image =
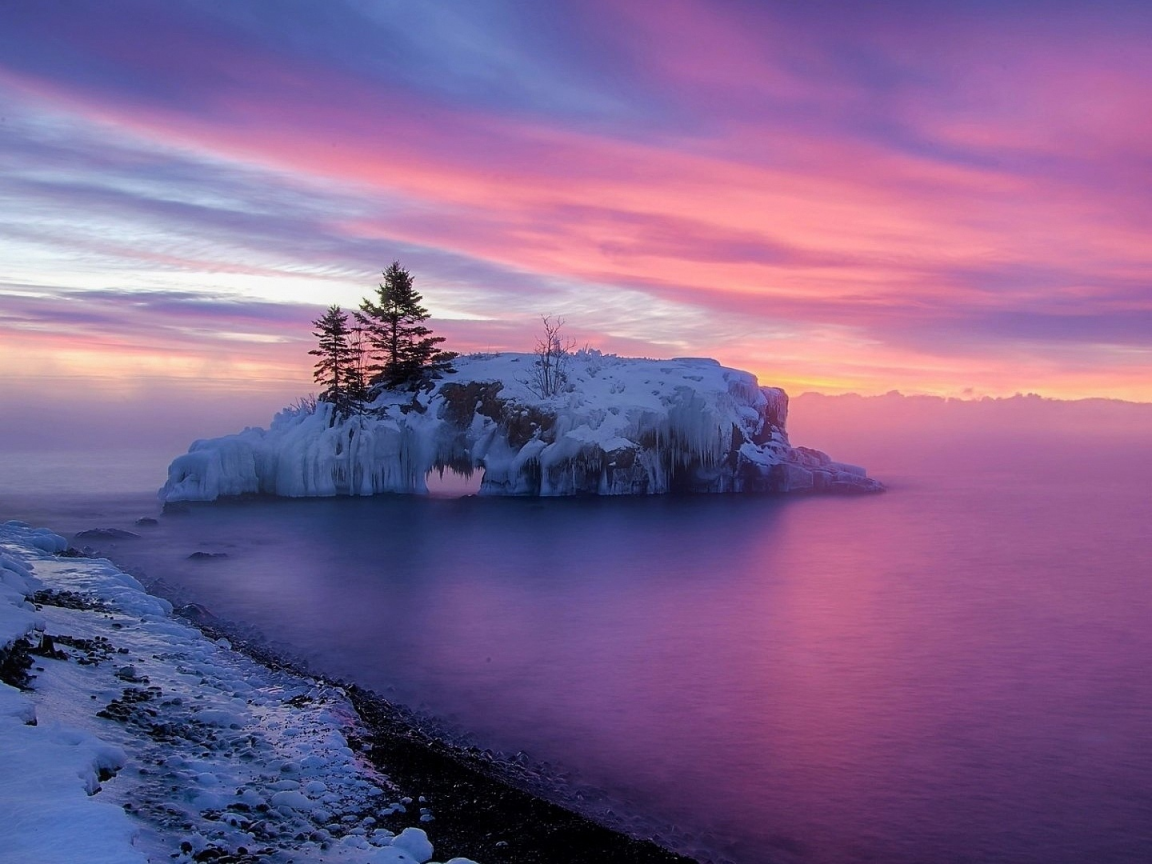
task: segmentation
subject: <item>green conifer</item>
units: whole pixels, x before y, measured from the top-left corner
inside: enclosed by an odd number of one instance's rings
[[[315,364],[314,379],[322,387],[318,400],[335,404],[336,410],[333,419],[340,415],[347,416],[354,411],[362,410],[366,390],[360,366],[359,346],[352,343],[353,332],[349,327],[349,316],[337,305],[331,305],[322,316],[312,322],[315,329],[313,334],[318,340],[318,347],[307,353],[319,358]]]
[[[365,340],[370,346],[374,361],[366,368],[371,374],[369,384],[374,387],[392,388],[413,387],[430,373],[449,370],[454,353],[442,351],[438,346],[446,339],[432,335],[432,331],[422,323],[430,317],[427,309],[422,306],[422,296],[415,289],[411,274],[396,261],[383,273],[384,280],[379,286],[375,300],[365,299],[356,315],[357,322],[363,327]]]

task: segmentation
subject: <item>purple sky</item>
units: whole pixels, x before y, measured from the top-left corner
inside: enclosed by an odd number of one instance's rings
[[[281,401],[310,389],[309,321],[331,302],[353,307],[396,257],[414,273],[440,331],[457,350],[530,350],[539,313],[561,314],[576,341],[627,355],[712,355],[794,390],[1089,396],[1152,400],[1152,7],[1146,3],[1010,3],[518,2],[42,2],[0,7],[0,347],[7,400],[133,398],[160,388],[204,399],[222,391]]]

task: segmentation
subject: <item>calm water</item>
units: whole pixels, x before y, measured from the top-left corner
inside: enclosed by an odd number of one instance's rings
[[[1147,443],[1073,440],[1022,443],[1014,456],[992,437],[907,453],[893,446],[862,462],[893,486],[886,495],[863,498],[726,498],[556,501],[382,498],[373,500],[244,502],[191,508],[111,550],[112,555],[232,621],[242,622],[328,673],[347,677],[447,718],[488,746],[527,752],[608,792],[631,818],[677,828],[680,839],[721,859],[745,862],[932,862],[1148,862],[1152,856],[1152,467]],[[64,528],[127,526],[156,507],[148,498],[113,488],[107,497],[38,498],[28,489],[0,497],[1,513]],[[227,560],[188,561],[197,550],[228,553]]]

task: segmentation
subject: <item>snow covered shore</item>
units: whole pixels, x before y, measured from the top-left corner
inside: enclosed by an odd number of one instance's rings
[[[193,443],[188,453],[174,460],[160,496],[163,501],[211,501],[219,497],[258,493],[295,497],[427,491],[426,478],[431,471],[482,472],[481,494],[545,496],[662,494],[674,492],[873,492],[884,488],[859,467],[836,462],[822,452],[790,445],[786,430],[788,398],[780,388],[760,387],[754,375],[706,359],[634,360],[583,350],[568,359],[567,385],[554,395],[542,397],[534,385],[534,354],[479,355],[454,360],[456,369],[422,392],[384,392],[366,415],[333,420],[331,405],[321,403],[315,411],[288,408],[277,415],[268,430],[252,427],[237,434]]]
[[[404,796],[348,743],[360,722],[341,689],[259,664],[173,617],[171,607],[106,560],[60,557],[68,542],[51,532],[10,521],[0,525],[0,816],[3,820],[0,860],[44,864],[130,864],[134,862],[347,862],[351,864],[407,864],[430,861],[434,850],[421,826],[435,818],[429,808]],[[448,864],[472,864],[466,858],[453,858]]]

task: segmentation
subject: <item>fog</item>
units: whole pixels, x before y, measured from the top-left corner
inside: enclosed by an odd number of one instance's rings
[[[1068,401],[1041,398],[1035,395],[965,400],[888,393],[881,396],[827,396],[808,392],[791,400],[788,426],[791,443],[825,450],[839,460],[863,465],[880,480],[961,472],[978,466],[985,471],[1034,466],[1036,470],[1101,471],[1101,482],[1106,484],[1108,472],[1120,470],[1152,476],[1152,404],[1103,399]]]
[[[864,465],[874,477],[897,485],[912,478],[956,473],[979,466],[984,470],[1034,465],[1037,470],[1099,471],[1104,484],[1110,471],[1152,473],[1152,404],[1099,399],[1062,402],[1028,395],[1002,399],[956,400],[895,394],[871,397],[807,394],[793,397],[788,424],[791,443],[825,450],[838,460]],[[210,388],[192,383],[171,382],[125,394],[99,390],[64,396],[49,392],[10,393],[0,414],[0,491],[28,490],[33,485],[46,492],[89,489],[111,492],[154,489],[163,484],[168,463],[197,439],[224,435],[251,426],[267,426],[276,412],[300,395],[291,385],[254,391]]]
[[[251,426],[267,426],[276,412],[299,396],[290,389],[249,391],[239,382],[233,391],[175,380],[161,386],[138,388],[126,393],[103,388],[64,393],[51,391],[5,393],[0,405],[0,502],[6,493],[38,493],[42,495],[89,492],[116,493],[158,489],[165,480],[168,463],[197,439],[224,435]]]

